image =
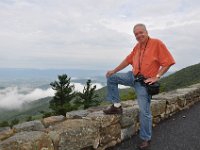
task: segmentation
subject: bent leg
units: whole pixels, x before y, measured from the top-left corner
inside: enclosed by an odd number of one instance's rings
[[[113,103],[117,103],[121,101],[120,100],[118,88],[118,84],[124,85],[127,86],[133,86],[134,84],[134,80],[132,71],[130,71],[126,73],[117,73],[107,78],[107,100]]]

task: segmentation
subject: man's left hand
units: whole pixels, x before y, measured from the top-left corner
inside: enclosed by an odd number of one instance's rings
[[[158,81],[160,79],[156,77],[151,77],[153,78],[149,78],[144,81],[145,83],[152,84]]]

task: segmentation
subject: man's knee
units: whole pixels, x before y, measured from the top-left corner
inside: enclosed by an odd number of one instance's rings
[[[114,74],[108,77],[107,78],[107,82],[114,82],[116,79],[116,74]]]

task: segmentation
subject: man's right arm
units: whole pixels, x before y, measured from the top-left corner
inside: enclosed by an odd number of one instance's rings
[[[119,66],[118,66],[113,70],[109,71],[106,73],[106,77],[109,77],[114,74],[128,66],[129,64],[126,59],[122,61]]]

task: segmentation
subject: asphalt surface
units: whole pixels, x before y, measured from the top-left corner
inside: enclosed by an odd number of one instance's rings
[[[152,138],[151,147],[147,150],[200,150],[200,101],[193,106],[186,110],[179,112],[170,118],[159,123],[159,125],[153,128],[153,134]],[[139,140],[139,138],[137,135],[112,148],[105,149],[108,150],[137,150],[137,144]]]

